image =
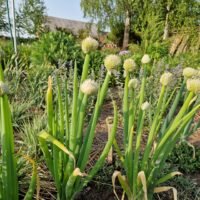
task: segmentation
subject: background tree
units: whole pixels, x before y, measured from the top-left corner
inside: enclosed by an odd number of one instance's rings
[[[89,0],[81,0],[81,8],[83,9],[85,17],[91,17],[93,20],[98,21],[98,25],[102,28],[104,29],[108,27],[112,29],[116,24],[120,24],[121,22],[124,26],[123,41],[123,49],[127,48],[129,40],[130,32],[131,19],[134,13],[134,10],[138,0],[101,0],[97,1]]]
[[[139,37],[144,51],[146,51],[149,45],[157,42],[161,42],[166,39],[167,39],[169,35],[175,31],[177,32],[182,31],[186,29],[191,32],[191,27],[198,29],[200,20],[199,16],[200,10],[199,4],[200,4],[199,0],[101,0],[97,1],[89,0],[81,0],[81,6],[83,10],[86,17],[91,17],[95,21],[97,21],[101,28],[109,27],[112,33],[112,38],[118,39],[118,41],[123,41],[122,48],[127,48],[130,38],[135,35]]]
[[[44,31],[45,15],[46,11],[46,7],[43,0],[23,0],[19,7],[19,11],[18,11],[16,16],[17,20],[17,27],[20,32],[25,33],[39,37],[40,33]]]
[[[0,0],[0,31],[5,31],[7,26],[6,19],[6,3],[5,2],[7,1],[3,0]]]

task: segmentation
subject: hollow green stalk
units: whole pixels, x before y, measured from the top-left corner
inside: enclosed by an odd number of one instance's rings
[[[62,99],[61,93],[61,89],[59,80],[57,77],[57,83],[58,99],[58,103],[59,117],[58,115],[59,119],[58,121],[59,125],[59,138],[62,143],[64,143],[64,111]]]
[[[78,100],[77,102],[78,92],[78,84],[77,69],[77,65],[75,65],[74,73],[73,88],[73,97],[72,108],[71,125],[70,129],[69,144],[69,150],[73,152],[76,146],[77,128],[77,123],[78,125],[77,119],[77,115],[78,111],[77,106]],[[66,183],[68,179],[70,174],[72,173],[74,165],[73,166],[73,161],[70,157],[68,160],[68,162],[65,171],[65,178],[64,176],[65,183]]]
[[[93,115],[89,124],[88,128],[86,132],[86,136],[80,153],[78,161],[78,165],[82,172],[82,169],[83,171],[85,167],[89,156],[89,154],[91,150],[92,142],[94,137],[95,131],[95,129],[100,112],[100,110],[102,106],[104,100],[107,93],[109,81],[111,76],[109,72],[107,72],[107,74],[103,84],[101,88],[100,93],[98,96],[94,111]]]
[[[51,135],[52,134],[53,118],[53,101],[52,86],[52,79],[50,76],[48,79],[48,87],[46,95],[46,101],[47,115],[48,127],[48,131]]]
[[[156,128],[158,124],[158,122],[160,111],[163,101],[164,94],[165,92],[165,88],[167,88],[163,85],[161,89],[160,95],[159,97],[157,106],[155,114],[151,128],[149,134],[147,144],[145,148],[145,149],[142,161],[142,170],[146,171],[145,170],[148,162],[148,160],[150,153],[152,145],[154,138],[156,135]]]
[[[161,130],[159,134],[159,137],[161,137],[164,133],[167,127],[171,121],[173,117],[175,112],[176,112],[176,109],[181,99],[185,86],[185,81],[184,81],[181,86],[180,89],[176,95],[175,100],[174,100],[169,112],[167,116],[164,121],[163,126],[162,124]]]
[[[90,54],[86,54],[83,66],[81,79],[81,83],[85,80],[87,79],[89,66],[90,60]],[[80,91],[79,90],[78,99],[78,106],[81,105],[81,102],[83,98],[84,94]]]
[[[126,151],[126,155],[125,155],[127,163],[125,164],[127,164],[126,169],[127,167],[128,180],[131,186],[132,186],[133,182],[133,177],[132,170],[129,170],[133,168],[133,143],[134,127],[135,112],[136,108],[134,102],[135,102],[134,95],[134,91],[132,90],[129,92],[131,93],[130,97],[131,95],[129,110],[129,124],[128,141],[128,145]]]
[[[77,135],[77,144],[74,151],[75,153],[75,154],[76,159],[79,153],[80,149],[80,148],[82,141],[82,137],[83,129],[85,114],[86,107],[87,105],[88,95],[85,94],[82,101],[80,108],[80,110],[78,116],[78,120],[79,124],[78,122]]]
[[[69,119],[69,108],[68,97],[68,93],[67,82],[65,82],[65,134],[66,140],[65,142],[66,146],[69,146],[69,136],[70,132],[69,128],[70,130]],[[66,161],[67,163],[67,160]]]
[[[141,108],[142,103],[143,105],[145,93],[146,78],[146,67],[143,68],[143,73],[144,73],[142,78],[142,82],[139,96],[139,108]]]
[[[130,78],[129,72],[126,72],[126,76],[124,90],[123,106],[123,119],[124,127],[123,125],[124,129],[124,146],[126,147],[128,144],[128,138],[129,122],[129,110],[128,97],[129,93],[128,95],[129,91],[128,93],[129,89],[128,91],[128,85]]]
[[[85,181],[81,184],[80,185],[78,191],[80,191],[94,176],[103,165],[107,156],[112,145],[116,135],[118,122],[118,114],[117,107],[115,102],[113,102],[114,110],[114,119],[112,128],[110,137],[109,138],[104,149],[101,154],[99,158],[95,164],[92,169],[87,176]]]
[[[182,124],[186,125],[191,118],[192,117],[192,113],[193,115],[199,107],[198,105],[197,107],[196,107],[186,115],[185,116],[181,116],[178,114],[176,118],[174,120],[171,126],[165,134],[157,145],[153,158],[154,162],[157,159],[165,144],[173,134],[176,129]],[[181,109],[179,113],[188,107],[187,102],[191,97],[189,94],[187,101],[186,99],[185,103],[182,108],[184,108],[183,110]],[[191,95],[193,95],[192,93]]]
[[[1,149],[2,165],[1,170],[2,176],[1,174],[2,182],[2,191],[3,189],[2,195],[3,199],[7,200],[14,199],[18,200],[18,184],[17,180],[16,163],[16,159],[14,155],[14,140],[12,124],[11,118],[11,114],[9,106],[8,98],[6,94],[3,94],[0,98],[0,120],[1,125],[0,126],[1,130],[0,133]],[[1,65],[0,67],[0,81],[4,81],[3,71],[2,70]]]
[[[137,179],[139,163],[138,164],[139,160],[139,157],[141,142],[142,133],[143,129],[145,115],[145,111],[141,110],[139,114],[138,122],[137,123],[136,140],[136,144],[134,156],[133,169],[132,167],[133,175],[133,185],[132,185],[134,197],[135,196],[137,195]]]
[[[155,184],[151,181],[156,180],[157,173],[158,174],[159,174],[164,165],[165,162],[169,154],[173,149],[176,144],[177,141],[180,137],[185,127],[190,119],[198,109],[199,109],[200,105],[198,105],[184,117],[180,120],[179,125],[177,126],[178,128],[170,139],[171,140],[168,140],[160,151],[157,148],[155,151],[154,156],[153,156],[151,165],[155,167],[152,168],[151,174],[150,172],[148,179],[148,184]]]

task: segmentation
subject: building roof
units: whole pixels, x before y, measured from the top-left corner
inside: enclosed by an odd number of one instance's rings
[[[96,24],[93,24],[85,22],[73,20],[66,19],[54,17],[52,16],[47,16],[47,20],[46,24],[51,31],[55,31],[58,28],[66,29],[71,31],[74,35],[78,35],[80,31],[84,30],[88,30],[89,28],[91,36],[96,37],[98,36],[98,29]]]

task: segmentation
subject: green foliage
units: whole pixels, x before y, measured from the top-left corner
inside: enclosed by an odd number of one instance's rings
[[[184,31],[187,30],[192,32],[193,30],[191,29],[197,29],[199,24],[199,20],[198,17],[200,13],[200,2],[197,0],[174,0],[176,1],[171,1],[171,7],[169,15],[170,20],[170,24],[173,28],[175,31],[180,30]]]
[[[182,142],[177,144],[167,160],[170,164],[171,165],[176,167],[176,168],[183,173],[198,173],[200,169],[200,149],[194,147],[194,149],[185,142]]]
[[[157,60],[159,60],[167,56],[168,56],[169,44],[169,42],[164,42],[158,43],[160,42],[155,42],[157,40],[153,40],[154,42],[152,43],[147,47],[146,52],[150,54],[152,58],[152,59]]]
[[[32,113],[28,112],[28,111],[31,107],[33,105],[33,101],[31,102],[32,101],[24,102],[19,102],[15,101],[17,102],[12,102],[11,107],[12,119],[13,123],[13,127],[17,129],[19,129],[21,127],[25,120],[29,120],[32,116]]]
[[[39,158],[39,152],[40,154],[39,148],[39,144],[37,135],[39,131],[46,128],[46,126],[45,121],[46,121],[45,117],[40,115],[35,115],[37,116],[32,116],[33,118],[34,119],[24,120],[19,129],[20,130],[19,134],[20,132],[21,141],[23,141],[22,147],[25,152],[26,150],[26,154],[30,156],[31,157],[40,159]]]
[[[186,33],[192,36],[195,32],[195,39],[199,40],[198,39],[199,13],[200,8],[200,4],[198,0],[167,0],[169,1],[161,0],[157,1],[151,0],[136,0],[132,1],[128,0],[123,1],[115,0],[94,1],[86,0],[81,0],[81,6],[85,15],[97,21],[102,29],[105,29],[105,27],[109,27],[111,31],[109,38],[116,43],[121,45],[124,35],[124,31],[126,26],[125,22],[127,17],[126,14],[128,12],[130,23],[129,39],[136,43],[140,43],[142,47],[143,53],[147,53],[149,46],[154,45],[155,42],[162,42],[164,33],[166,29],[169,36],[172,33]]]
[[[81,63],[83,59],[82,59],[80,47],[78,43],[76,43],[75,38],[71,35],[69,35],[63,32],[57,32],[50,32],[43,35],[39,40],[34,43],[32,47],[31,60],[33,65],[55,66],[58,67],[68,65],[70,65],[70,62],[76,59],[77,63]]]
[[[94,51],[96,52],[92,52],[91,55],[91,59],[89,71],[90,73],[94,73],[94,77],[93,77],[94,79],[99,78],[99,72],[102,72],[101,68],[103,64],[102,64],[105,57],[106,53],[105,53],[101,51]]]
[[[199,199],[200,197],[200,190],[198,180],[196,181],[196,177],[198,179],[198,172],[197,170],[197,174],[185,174],[185,173],[181,176],[175,177],[165,183],[161,184],[161,185],[165,186],[168,185],[173,187],[177,189],[178,199],[187,200],[195,199]],[[171,162],[167,162],[164,167],[162,172],[161,172],[160,176],[161,178],[164,174],[168,174],[172,169],[176,172],[179,167],[179,165],[174,165],[172,160],[169,161]],[[154,194],[154,196],[155,200],[163,199],[167,199],[172,198],[172,193],[170,192],[172,191],[158,194]],[[172,153],[173,155],[173,152],[176,152],[178,146],[176,146]],[[186,146],[183,143],[179,145],[182,146]],[[187,157],[189,156],[188,154]],[[171,157],[170,155],[169,158]]]
[[[13,51],[12,42],[10,41],[1,39],[0,42],[0,50],[1,54],[0,52],[1,55],[0,60],[4,62],[5,63],[7,63],[11,58],[14,52]]]

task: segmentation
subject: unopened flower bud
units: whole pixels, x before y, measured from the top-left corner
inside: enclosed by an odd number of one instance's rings
[[[148,54],[144,54],[144,55],[141,60],[142,63],[144,64],[148,64],[151,60]]]
[[[0,81],[0,96],[4,96],[2,95],[7,94],[9,93],[9,89],[7,84],[6,84],[2,81]]]
[[[186,68],[184,68],[183,71],[183,76],[188,79],[189,78],[190,78],[198,74],[198,71],[192,68],[188,67]]]
[[[149,101],[148,103],[147,101],[145,102],[141,105],[141,108],[143,111],[149,109],[150,107]]]
[[[120,65],[121,61],[120,57],[116,55],[111,55],[113,54],[109,55],[104,59],[104,64],[108,71],[110,71],[114,70]]]
[[[165,72],[164,75],[163,73],[160,79],[160,83],[165,86],[166,86],[171,82],[173,75],[173,74],[169,72]]]
[[[187,87],[188,91],[194,92],[195,93],[199,93],[200,91],[200,80],[198,79],[188,79],[187,82]]]
[[[88,37],[82,41],[82,51],[85,53],[91,53],[89,52],[93,51],[97,49],[99,44],[97,43],[99,42],[91,37]]]
[[[81,84],[80,88],[83,93],[89,96],[90,95],[91,95],[95,94],[98,90],[98,85],[94,80],[88,79],[86,80]]]
[[[130,72],[134,71],[135,67],[136,69],[136,64],[134,60],[130,58],[128,60],[127,58],[124,62],[123,66],[125,70],[125,71]]]
[[[130,80],[128,84],[128,87],[131,88],[136,89],[139,83],[139,81],[135,78],[134,78]]]

